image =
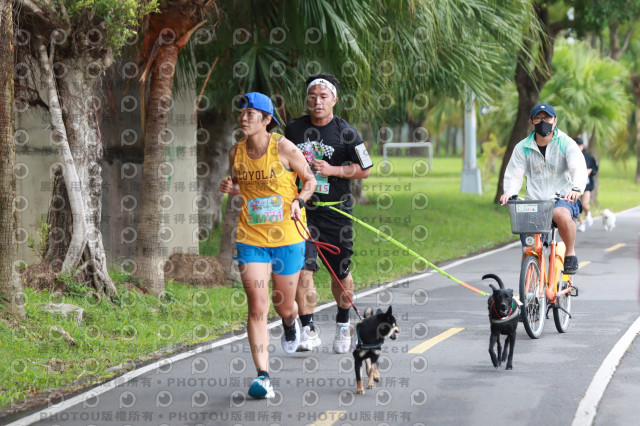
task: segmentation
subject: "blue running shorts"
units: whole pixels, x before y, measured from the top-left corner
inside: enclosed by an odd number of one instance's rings
[[[302,242],[290,245],[275,247],[262,247],[241,243],[237,243],[237,247],[238,253],[237,258],[239,266],[249,263],[272,263],[272,272],[279,275],[289,275],[294,274],[300,271],[304,264],[305,256],[305,241]]]

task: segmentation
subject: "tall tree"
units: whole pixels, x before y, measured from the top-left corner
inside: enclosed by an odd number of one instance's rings
[[[168,180],[162,169],[166,160],[166,149],[163,143],[170,132],[168,128],[169,107],[172,102],[173,86],[179,51],[185,47],[193,33],[206,22],[209,10],[214,4],[214,0],[160,0],[160,12],[148,15],[145,22],[142,53],[145,70],[141,78],[143,114],[144,152],[141,199],[140,200],[140,220],[138,224],[134,261],[137,267],[135,274],[141,281],[144,287],[153,294],[161,295],[165,290],[164,271],[165,255],[161,250],[159,234],[162,224],[158,204],[165,191]],[[147,79],[149,83],[149,99],[145,96]]]
[[[553,61],[554,73],[542,91],[542,97],[556,108],[559,116],[560,127],[572,136],[585,132],[590,136],[590,148],[595,149],[596,145],[600,148],[606,148],[607,144],[613,144],[616,135],[626,132],[632,105],[630,97],[625,87],[629,74],[625,66],[608,57],[601,57],[597,51],[588,47],[586,43],[577,40],[570,42],[560,37],[557,42]]]
[[[615,61],[619,60],[628,47],[634,33],[636,25],[640,19],[640,0],[610,0],[606,1],[596,0],[569,0],[568,4],[574,7],[574,18],[571,26],[581,38],[590,38],[595,41],[592,47],[596,48],[598,43],[602,56],[608,56]]]
[[[13,22],[12,3],[8,0],[0,0],[0,40],[4,40],[0,45],[0,304],[4,305],[7,313],[16,317],[25,318],[25,312],[22,296],[22,289],[19,277],[14,264],[17,258],[14,237],[15,224],[14,205],[16,189],[14,132],[13,106],[14,96],[13,67]]]
[[[526,136],[529,130],[528,115],[534,105],[538,103],[542,89],[551,76],[551,67],[554,43],[557,35],[564,30],[570,29],[581,37],[591,36],[595,40],[599,40],[602,56],[609,54],[616,61],[627,48],[639,16],[640,0],[614,0],[605,2],[597,0],[571,0],[567,1],[545,0],[535,0],[534,5],[540,22],[545,31],[545,34],[524,34],[525,39],[530,41],[527,49],[523,50],[520,54],[533,54],[541,60],[536,68],[529,60],[521,55],[517,61],[515,79],[519,100],[516,117],[503,159],[495,195],[494,202],[498,203],[503,190],[504,172],[516,144]],[[605,32],[609,32],[609,45],[605,45]],[[621,38],[620,32],[625,33]],[[638,144],[640,152],[640,138]]]
[[[538,103],[542,89],[551,76],[551,67],[555,38],[564,26],[562,19],[558,21],[552,21],[549,9],[549,2],[543,0],[534,2],[534,6],[540,25],[546,33],[541,33],[535,28],[530,28],[523,34],[524,44],[518,55],[515,70],[515,83],[518,94],[518,103],[516,116],[502,161],[494,202],[499,204],[499,199],[503,192],[503,185],[506,168],[514,149],[518,142],[525,138],[529,132],[529,114],[533,107]],[[532,61],[532,55],[536,60]]]
[[[607,56],[616,61],[620,60],[624,54],[628,52],[632,41],[636,41],[633,35],[638,33],[638,22],[640,18],[640,0],[610,0],[606,2],[595,0],[572,0],[568,3],[574,6],[576,18],[574,24],[578,36],[591,39],[595,48],[598,43],[602,57]],[[632,71],[630,75],[630,86],[636,100],[636,109],[640,114],[640,97],[637,89],[639,68],[636,53],[631,53],[631,61],[627,61]],[[638,156],[635,180],[640,184],[640,132],[637,131],[635,137],[635,151]],[[616,154],[622,150],[614,150]]]
[[[63,166],[62,172],[67,192],[63,195],[71,207],[73,220],[70,241],[62,242],[63,258],[60,272],[72,274],[76,280],[84,282],[94,287],[99,295],[115,293],[116,289],[108,274],[101,232],[102,179],[101,175],[103,147],[100,130],[101,74],[113,63],[114,49],[119,49],[127,38],[134,35],[140,17],[155,7],[153,2],[137,2],[133,0],[109,0],[47,1],[16,0],[20,11],[18,17],[22,32],[18,39],[20,59],[35,69],[44,82],[51,125],[51,141],[59,149]],[[29,85],[25,77],[21,82],[21,86]],[[59,234],[64,235],[70,230],[62,230]]]
[[[211,80],[214,88],[207,93],[213,107],[222,114],[232,114],[232,99],[241,92],[257,90],[274,96],[281,122],[304,111],[304,79],[312,73],[331,72],[342,81],[336,112],[354,124],[371,123],[374,135],[392,108],[397,116],[406,119],[415,96],[434,97],[436,93],[463,96],[465,87],[471,87],[479,98],[486,100],[490,92],[498,87],[506,74],[505,49],[517,49],[522,46],[521,28],[528,26],[536,28],[535,16],[529,0],[415,2],[375,1],[370,0],[306,2],[292,1],[270,2],[253,1],[237,2],[220,0],[219,5],[225,12],[225,18],[217,34],[216,42],[204,45],[201,53],[205,58],[220,58]],[[466,25],[472,19],[475,25]],[[232,241],[222,240],[223,245]]]

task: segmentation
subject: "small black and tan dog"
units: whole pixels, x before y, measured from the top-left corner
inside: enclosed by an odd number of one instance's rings
[[[490,284],[493,293],[488,300],[488,307],[491,326],[491,333],[489,351],[493,365],[496,369],[507,359],[506,370],[511,370],[517,328],[519,320],[519,308],[518,304],[514,298],[512,289],[505,289],[502,281],[496,274],[485,274],[482,279],[492,278],[499,284],[499,290]],[[504,349],[500,344],[500,334],[507,336],[504,342]],[[497,356],[493,349],[497,342]]]
[[[366,373],[369,378],[367,388],[371,389],[374,388],[374,381],[379,382],[380,378],[377,362],[380,355],[385,338],[389,338],[395,340],[400,330],[396,324],[396,320],[392,313],[392,309],[391,305],[385,313],[378,309],[374,315],[373,310],[370,306],[365,311],[364,316],[364,320],[356,324],[352,338],[353,355],[355,360],[354,364],[357,384],[357,394],[365,394],[361,376],[361,368],[364,360],[366,364]]]

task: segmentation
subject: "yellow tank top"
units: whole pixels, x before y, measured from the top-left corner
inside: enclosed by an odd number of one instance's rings
[[[298,190],[296,184],[296,173],[291,170],[287,170],[281,163],[278,149],[279,141],[282,135],[272,132],[266,153],[260,158],[256,160],[251,159],[247,154],[246,138],[241,140],[238,144],[233,166],[235,176],[237,177],[242,197],[242,207],[238,222],[236,242],[264,247],[277,247],[299,243],[303,241],[291,216],[291,205],[294,198],[298,196]],[[305,209],[302,209],[302,223],[306,225]]]

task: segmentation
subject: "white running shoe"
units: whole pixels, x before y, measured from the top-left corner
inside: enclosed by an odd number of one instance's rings
[[[297,318],[294,322],[294,328],[288,330],[283,326],[284,330],[283,334],[281,338],[282,347],[286,353],[293,353],[297,350],[300,340],[301,331]]]
[[[350,348],[351,344],[351,334],[350,332],[351,326],[349,322],[345,323],[336,323],[336,333],[334,339],[333,346],[334,352],[342,354],[348,352]]]
[[[248,392],[250,396],[256,399],[264,399],[273,398],[275,395],[270,379],[263,376],[258,376],[253,382]]]
[[[586,217],[586,222],[588,226],[592,226],[594,221],[592,217],[590,212],[589,212]]]
[[[582,224],[579,224],[577,229],[578,229],[579,232],[585,232],[586,230],[586,226],[583,222]]]
[[[310,351],[317,347],[321,346],[321,340],[317,331],[318,330],[311,330],[309,326],[303,326],[301,332],[300,342],[298,346],[297,351]]]

